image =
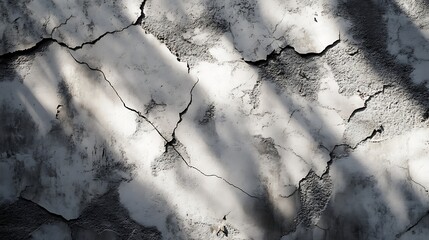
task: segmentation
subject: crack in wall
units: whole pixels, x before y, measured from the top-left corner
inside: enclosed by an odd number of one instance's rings
[[[354,147],[351,147],[351,149],[355,150],[357,147],[365,142],[369,141],[370,140],[378,134],[376,133],[382,133],[384,130],[383,126],[381,124],[379,127],[373,130],[371,134],[362,140],[357,143]]]
[[[90,70],[99,72],[103,77],[104,79],[110,86],[122,103],[125,108],[136,113],[140,117],[150,124],[153,128],[166,143],[165,145],[166,147],[166,151],[168,150],[167,148],[170,147],[174,150],[185,164],[190,168],[195,170],[201,174],[207,177],[215,177],[221,180],[231,186],[237,189],[246,195],[252,198],[259,199],[261,198],[248,193],[244,190],[238,186],[232,183],[223,177],[215,174],[208,174],[204,172],[196,167],[188,163],[183,155],[175,148],[174,144],[176,141],[175,137],[169,142],[167,139],[153,123],[145,116],[141,112],[134,109],[128,106],[114,87],[112,83],[108,80],[106,76],[102,70],[92,67],[87,63],[78,60],[69,52],[73,59],[79,64],[87,66]],[[178,125],[182,120],[183,113],[185,114],[192,102],[192,92],[198,82],[198,80],[193,86],[190,92],[191,94],[191,99],[186,108],[179,114],[180,118],[176,125],[176,129]]]
[[[330,159],[327,163],[326,169],[324,173],[318,179],[322,180],[324,176],[329,175],[330,168],[333,163],[335,159],[340,158],[345,156],[343,155],[337,155],[336,150],[341,147],[345,148],[341,151],[346,153],[348,156],[348,151],[353,151],[357,149],[360,145],[371,140],[376,134],[383,131],[383,126],[382,128],[381,124],[379,128],[373,130],[372,134],[362,140],[354,146],[344,143],[335,145],[329,152]],[[302,183],[308,179],[313,174],[313,170],[311,169],[306,176],[299,181],[298,188],[293,192],[287,196],[281,196],[287,198],[292,196],[298,192],[301,192],[302,187]],[[410,226],[404,231],[396,235],[397,238],[400,238],[402,235],[411,230],[416,226],[427,216],[429,216],[429,209],[425,214],[418,219],[415,223]],[[420,186],[427,192],[429,191],[421,184],[415,181],[408,175],[409,180]],[[298,222],[297,222],[294,229],[291,229],[286,235],[296,231],[296,227],[298,226]],[[329,150],[325,146],[321,145],[322,148]]]
[[[171,147],[178,155],[181,159],[187,166],[188,167],[195,170],[201,174],[207,177],[215,177],[223,181],[229,185],[239,190],[246,195],[252,198],[260,199],[258,197],[250,194],[238,186],[225,179],[225,178],[220,176],[216,174],[208,174],[204,172],[198,168],[190,164],[175,146],[177,139],[175,135],[175,132],[179,125],[182,121],[183,120],[183,116],[188,110],[192,103],[193,99],[193,91],[199,81],[199,78],[194,84],[191,89],[190,92],[190,100],[187,105],[185,109],[181,112],[179,114],[179,118],[178,122],[177,122],[172,134],[172,140],[168,141],[165,145],[165,152],[169,151],[168,150],[168,147]]]
[[[336,150],[341,147],[344,147],[343,152],[346,152],[350,150],[354,151],[355,150],[362,144],[366,142],[371,140],[377,133],[381,133],[383,131],[383,127],[380,125],[379,129],[374,129],[372,133],[364,139],[359,142],[354,146],[344,143],[338,144],[336,145],[330,150],[326,147],[322,145],[319,146],[321,147],[329,152],[329,156],[330,158],[328,162],[325,171],[319,176],[319,179],[323,179],[324,176],[329,175],[330,168],[333,163],[334,159],[339,158],[344,156],[340,155],[337,155]],[[284,198],[288,198],[294,195],[295,193],[300,191],[302,182],[306,180],[314,170],[310,169],[306,176],[299,181],[298,186],[292,193],[286,196],[281,196]],[[308,164],[302,157],[297,154],[291,149],[290,148],[286,148],[277,144],[275,145],[285,150],[292,151],[293,154]]]
[[[429,191],[424,185],[416,181],[411,177],[411,173],[409,167],[409,165],[406,167],[401,166],[396,164],[393,165],[404,170],[406,170],[407,181],[408,180],[409,180],[415,184],[419,186],[423,189],[424,189],[424,190],[427,194]]]
[[[279,49],[278,51],[273,50],[271,53],[266,56],[266,59],[259,60],[255,61],[248,60],[244,60],[244,58],[242,58],[243,61],[250,65],[259,67],[259,66],[268,64],[271,60],[272,61],[276,60],[278,56],[280,56],[282,52],[286,49],[294,49],[290,46],[288,45],[284,47]]]
[[[44,38],[38,42],[33,46],[29,48],[15,51],[14,52],[10,52],[0,55],[0,60],[8,60],[20,57],[21,56],[30,55],[43,49],[47,46],[56,41],[53,40],[55,39],[49,38]]]
[[[390,84],[386,84],[384,85],[383,85],[382,89],[372,94],[365,100],[364,105],[363,107],[355,109],[351,114],[348,119],[347,122],[350,122],[351,120],[357,113],[362,112],[366,109],[369,102],[375,97],[380,94],[384,94],[385,89],[391,87],[393,87],[394,86]]]
[[[146,0],[143,0],[140,6],[140,15],[133,24],[134,25],[141,25],[144,18],[145,18],[144,9],[146,2]]]
[[[308,53],[301,53],[297,52],[293,46],[289,45],[279,48],[279,50],[274,50],[270,53],[267,55],[266,59],[263,59],[254,61],[248,60],[244,60],[242,57],[242,60],[250,65],[254,66],[258,66],[265,65],[269,62],[277,59],[285,49],[292,49],[295,53],[304,58],[308,58],[317,57],[324,55],[327,51],[333,48],[341,42],[340,36],[340,32],[339,35],[338,39],[331,44],[327,45],[320,53],[316,53],[312,52]]]
[[[69,46],[65,43],[56,39],[52,36],[55,31],[62,26],[66,25],[69,20],[76,16],[70,15],[65,21],[61,23],[57,26],[53,28],[50,34],[50,37],[46,37],[42,38],[31,47],[24,49],[10,52],[0,55],[0,59],[8,59],[21,56],[30,54],[42,48],[41,47],[55,42],[61,46],[73,51],[78,50],[82,48],[86,45],[93,45],[95,44],[107,35],[114,34],[121,32],[127,29],[132,26],[141,25],[142,20],[145,16],[143,12],[144,7],[146,0],[144,0],[140,6],[141,13],[134,23],[132,23],[120,29],[105,32],[98,37],[90,41],[83,42],[82,44],[74,47]],[[188,70],[189,73],[189,67]]]
[[[195,170],[201,174],[207,177],[213,177],[217,178],[221,180],[232,187],[236,188],[237,189],[246,195],[250,197],[255,199],[262,200],[260,197],[253,195],[247,192],[238,186],[232,183],[223,177],[220,176],[216,174],[208,174],[202,171],[196,167],[188,163],[181,153],[173,146],[171,146],[172,148],[178,155],[181,159],[187,166],[188,167]]]
[[[368,136],[360,141],[354,146],[348,145],[350,144],[343,143],[335,145],[332,150],[328,150],[325,146],[321,145],[320,146],[325,149],[329,151],[329,152],[330,159],[327,163],[327,166],[325,171],[320,177],[325,176],[323,175],[329,174],[330,167],[332,164],[334,159],[341,157],[343,156],[337,156],[335,152],[339,147],[343,147],[346,148],[342,151],[346,151],[350,150],[354,151],[355,150],[362,144],[369,141],[379,133],[383,132],[384,130],[382,125],[380,125],[380,127],[376,129],[374,129],[372,133]]]
[[[72,53],[69,52],[69,53],[74,60],[79,64],[87,66],[90,70],[98,72],[103,76],[104,80],[108,83],[111,88],[115,93],[115,94],[119,99],[122,103],[125,108],[136,113],[138,116],[142,118],[151,125],[158,134],[167,142],[168,142],[167,138],[163,135],[153,123],[145,116],[139,111],[136,110],[126,105],[125,101],[122,98],[113,85],[107,78],[103,71],[97,68],[95,68],[91,66],[87,63],[82,61],[80,61],[73,56]]]
[[[310,166],[312,165],[306,161],[302,156],[295,152],[292,148],[288,147],[285,147],[278,144],[274,144],[274,146],[278,147],[286,151],[289,151],[298,158],[306,164]]]
[[[197,80],[192,87],[190,91],[190,99],[187,105],[184,110],[179,113],[179,119],[174,128],[172,134],[172,139],[165,144],[165,152],[167,151],[167,147],[171,145],[174,149],[174,145],[177,141],[175,133],[179,125],[182,121],[183,119],[183,115],[186,114],[186,113],[191,105],[193,100],[193,91],[199,81],[199,79],[197,79]]]
[[[297,54],[305,58],[317,57],[320,56],[324,55],[327,51],[331,49],[337,45],[341,42],[340,32],[338,32],[338,39],[332,43],[326,46],[321,52],[317,53],[318,52],[301,53],[297,52],[294,47],[290,46]]]
[[[52,216],[55,219],[61,220],[65,222],[74,221],[72,220],[68,220],[61,215],[54,213],[50,211],[46,208],[35,202],[29,199],[25,198],[21,196],[19,196],[18,199],[19,200],[23,201],[27,203],[35,204],[37,207],[38,208]]]
[[[54,39],[55,41],[61,45],[63,44],[66,47],[73,51],[78,50],[82,48],[86,45],[93,45],[95,44],[107,35],[118,33],[123,31],[129,28],[130,27],[136,25],[133,23],[121,29],[112,31],[108,31],[102,34],[97,38],[91,41],[85,42],[83,43],[79,46],[74,47],[70,47],[64,43],[62,42],[60,42]]]
[[[102,70],[92,67],[88,63],[80,61],[74,57],[72,53],[69,51],[69,53],[74,60],[79,64],[87,66],[90,70],[99,72],[110,86],[122,103],[125,108],[136,113],[140,117],[150,124],[153,128],[166,143],[165,147],[171,145],[175,152],[176,151],[187,166],[199,172],[206,177],[215,177],[222,180],[229,185],[239,190],[249,197],[259,199],[259,198],[246,192],[241,188],[222,177],[215,174],[209,174],[205,173],[196,167],[189,164],[179,151],[173,146],[176,141],[175,136],[175,131],[182,119],[183,114],[185,114],[192,102],[192,91],[198,82],[195,83],[191,90],[191,99],[187,107],[179,115],[180,118],[173,132],[173,139],[169,141],[167,139],[151,121],[139,111],[128,106],[126,104],[120,95],[106,76]],[[5,59],[9,59],[25,55],[32,54],[48,46],[53,43],[55,43],[70,50],[75,51],[82,48],[86,45],[93,45],[95,44],[107,35],[121,32],[135,25],[140,25],[145,16],[143,11],[146,1],[143,1],[140,7],[141,14],[135,22],[121,29],[112,31],[105,32],[97,38],[91,41],[85,42],[80,45],[75,47],[71,47],[64,43],[56,39],[52,38],[53,30],[50,38],[43,38],[33,46],[29,48],[0,55],[0,60]],[[56,29],[65,24],[74,16],[70,16],[67,20],[55,28]],[[188,74],[190,71],[190,65],[187,63]],[[180,61],[179,57],[177,61]]]
[[[61,23],[57,26],[56,26],[52,29],[50,35],[52,39],[52,36],[55,30],[56,30],[62,26],[67,24],[68,21],[73,17],[75,16],[72,15],[66,19],[65,22]]]
[[[397,240],[399,237],[400,239],[400,237],[408,232],[418,225],[425,217],[429,216],[429,210],[427,210],[419,219],[405,230],[397,234],[396,235]]]
[[[420,183],[416,181],[410,176],[409,175],[409,180],[418,185],[426,191],[424,192],[429,192],[427,188],[423,185]],[[409,172],[409,169],[408,170]]]
[[[282,198],[289,198],[296,194],[299,190],[299,187],[298,189],[295,185],[294,188],[295,186],[295,190],[291,193],[287,195],[284,195],[280,194],[278,195]]]
[[[356,150],[357,147],[373,138],[378,132],[382,131],[382,126],[380,126],[380,129],[374,129],[373,133],[358,143],[354,146],[345,143],[337,144],[330,150],[321,144],[320,146],[329,152],[330,159],[327,164],[325,171],[318,177],[313,170],[314,169],[310,169],[306,176],[299,181],[298,186],[292,193],[286,196],[281,196],[284,198],[288,198],[293,196],[297,193],[302,193],[302,187],[304,182],[315,176],[318,181],[330,181],[329,176],[330,168],[333,163],[335,159],[340,158],[345,156],[341,153],[337,153],[338,148],[345,148],[340,151],[345,152],[348,156],[348,151],[352,150]],[[299,224],[303,223],[304,219],[300,219],[299,215],[295,220],[295,224],[294,228],[287,232],[286,235],[290,234],[296,231]],[[325,208],[330,198],[330,195],[327,199]],[[303,209],[302,205],[300,211],[302,211]],[[324,210],[319,213],[321,214]],[[311,217],[310,215],[306,217]],[[411,226],[408,230],[412,228]],[[308,221],[306,224],[308,225]],[[428,213],[429,215],[429,210]]]
[[[90,231],[96,239],[105,239],[106,235],[103,233],[110,232],[122,239],[134,237],[136,239],[162,239],[162,234],[154,227],[146,227],[133,220],[126,209],[125,209],[120,202],[118,190],[119,184],[112,184],[106,193],[97,196],[91,200],[91,202],[84,207],[77,218],[68,220],[62,216],[52,212],[35,202],[26,198],[19,196],[17,200],[10,204],[0,205],[0,235],[6,239],[26,239],[30,238],[36,233],[47,225],[54,226],[62,223],[66,229],[69,229],[70,239],[82,239],[81,233]],[[102,211],[108,207],[111,211]]]
[[[109,31],[104,33],[97,38],[91,41],[85,42],[80,45],[75,47],[71,47],[66,44],[66,43],[59,41],[56,39],[51,37],[47,38],[43,38],[33,46],[29,48],[7,53],[0,55],[0,60],[5,59],[12,59],[20,56],[29,55],[39,51],[45,47],[53,43],[56,43],[62,47],[64,47],[70,50],[74,51],[78,50],[82,48],[86,45],[93,45],[95,44],[107,35],[121,32],[127,29],[132,26],[134,25],[132,24],[129,25],[119,30]]]

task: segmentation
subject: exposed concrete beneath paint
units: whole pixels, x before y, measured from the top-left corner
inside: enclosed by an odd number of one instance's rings
[[[161,233],[154,228],[144,227],[129,218],[126,209],[121,206],[118,194],[114,187],[106,193],[91,202],[76,220],[67,220],[62,217],[52,213],[32,202],[22,198],[11,204],[7,205],[1,205],[1,217],[2,221],[1,228],[2,237],[9,239],[25,239],[29,238],[40,239],[52,239],[56,238],[71,239],[161,239]]]

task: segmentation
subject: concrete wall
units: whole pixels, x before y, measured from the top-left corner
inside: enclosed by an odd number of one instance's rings
[[[61,0],[0,1],[0,238],[9,239],[332,239],[426,239],[429,221],[429,127],[429,2],[425,0],[340,0],[306,1],[282,0],[246,1],[180,0],[60,1]]]

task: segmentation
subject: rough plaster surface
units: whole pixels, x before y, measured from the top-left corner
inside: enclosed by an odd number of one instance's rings
[[[429,6],[427,1],[367,1],[349,0],[327,1],[171,1],[30,1],[23,2],[8,1],[0,3],[0,204],[0,238],[11,239],[426,239],[429,207],[429,128],[429,70]]]

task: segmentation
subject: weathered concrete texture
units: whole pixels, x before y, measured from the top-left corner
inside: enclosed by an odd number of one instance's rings
[[[294,1],[219,1],[203,0],[181,1],[44,1],[31,0],[20,3],[9,1],[0,4],[0,239],[339,239],[426,239],[429,204],[429,159],[428,26],[429,6],[427,1],[383,0]]]
[[[308,1],[304,3],[299,3],[295,1],[279,1],[275,0],[265,1],[229,1],[231,2],[198,0],[192,1],[175,1],[165,0],[163,1],[147,1],[145,5],[145,14],[147,18],[142,24],[159,38],[165,40],[168,46],[181,56],[188,57],[187,48],[191,51],[191,56],[200,56],[209,57],[205,54],[197,53],[202,50],[207,50],[216,45],[225,37],[240,54],[244,60],[253,61],[266,59],[267,55],[274,51],[278,51],[286,45],[292,46],[296,51],[302,54],[313,53],[319,53],[339,39],[339,30],[336,19],[331,16],[331,8],[336,5],[331,1]],[[196,51],[192,51],[189,44],[198,46]]]
[[[141,13],[140,8],[141,2],[133,0],[115,1],[99,1],[91,2],[86,0],[72,1],[67,2],[54,0],[43,1],[35,0],[28,1],[3,1],[0,4],[1,19],[0,34],[2,38],[0,49],[0,55],[30,48],[34,46],[44,38],[50,38],[74,48],[95,40],[108,32],[116,31],[133,24]]]
[[[186,108],[189,101],[187,97],[196,80],[189,75],[186,64],[177,62],[175,57],[163,44],[159,43],[153,35],[147,34],[140,26],[132,26],[119,34],[106,36],[95,45],[87,45],[72,54],[77,61],[85,63],[91,68],[100,70],[127,106],[140,112],[148,118],[161,133],[166,140],[170,141],[181,111]],[[122,46],[124,45],[133,46],[133,48],[128,50],[120,48],[105,50],[111,46]]]
[[[68,219],[77,218],[84,207],[93,197],[106,191],[107,183],[129,178],[134,165],[127,163],[127,154],[123,150],[120,144],[116,143],[119,136],[109,131],[101,132],[96,129],[112,126],[112,119],[101,119],[109,114],[103,110],[103,115],[99,115],[94,107],[103,106],[97,103],[87,104],[79,101],[89,93],[99,99],[103,98],[115,100],[119,110],[123,110],[125,114],[129,114],[115,97],[107,97],[108,95],[115,96],[111,88],[99,74],[91,72],[86,67],[75,62],[68,52],[57,45],[51,45],[42,52],[35,55],[28,72],[22,76],[18,71],[11,75],[11,79],[21,78],[21,80],[3,81],[1,90],[2,100],[1,122],[2,136],[2,171],[8,174],[3,175],[5,180],[3,200],[11,201],[19,196],[35,201],[47,209]],[[55,67],[60,58],[65,67]],[[101,84],[97,91],[92,91],[97,84]],[[82,79],[92,79],[86,82]],[[135,122],[132,117],[131,122]]]
[[[123,208],[119,201],[119,197],[115,187],[111,187],[113,188],[105,194],[93,200],[85,209],[77,219],[73,220],[67,220],[55,214],[49,212],[31,201],[22,198],[11,204],[0,206],[0,212],[1,220],[0,231],[2,238],[7,239],[107,239],[149,239],[147,240],[161,239],[161,233],[154,228],[147,227],[143,227],[129,218],[127,210]]]
[[[333,183],[332,196],[326,209],[322,214],[318,223],[309,228],[299,227],[296,232],[284,239],[305,238],[317,235],[317,239],[378,239],[382,238],[391,239],[418,239],[423,237],[422,231],[412,229],[417,226],[421,218],[427,214],[428,202],[425,176],[427,155],[428,129],[416,129],[406,134],[397,136],[383,142],[375,143],[367,142],[345,157],[337,158],[331,166],[330,175]],[[313,206],[320,204],[319,200],[311,205]],[[323,235],[319,233],[322,228]]]

